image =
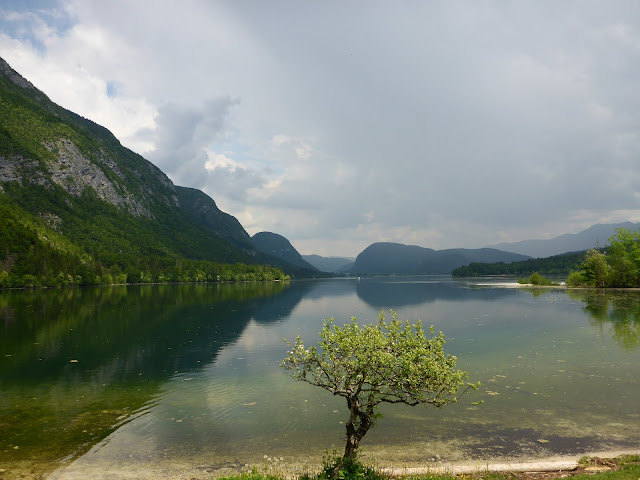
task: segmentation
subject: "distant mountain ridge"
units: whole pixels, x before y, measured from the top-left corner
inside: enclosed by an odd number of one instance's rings
[[[487,263],[502,262],[507,263],[529,259],[529,256],[487,248],[479,249],[457,249],[435,250],[423,247],[406,245],[397,243],[380,242],[372,244],[359,254],[349,272],[354,274],[449,274],[456,268],[474,262],[483,262]]]
[[[333,273],[339,272],[354,263],[355,258],[337,257],[325,257],[313,254],[311,255],[302,255],[302,258],[319,270],[324,272]]]
[[[609,244],[609,238],[615,235],[617,229],[622,228],[636,230],[640,225],[628,222],[612,224],[596,224],[580,232],[573,234],[565,234],[549,239],[526,240],[512,243],[502,243],[486,247],[530,256],[534,258],[544,258],[571,252],[583,251],[592,248],[602,248]]]

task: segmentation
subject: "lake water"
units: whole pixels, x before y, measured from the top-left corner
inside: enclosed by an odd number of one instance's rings
[[[307,344],[316,343],[323,319],[331,317],[345,324],[355,315],[362,324],[375,321],[381,309],[394,309],[402,319],[420,320],[445,332],[447,352],[458,356],[458,366],[470,372],[470,381],[482,381],[480,390],[445,408],[384,406],[383,417],[361,443],[362,454],[382,466],[414,466],[436,461],[484,461],[497,458],[530,458],[608,450],[640,449],[640,293],[634,292],[604,293],[555,289],[523,289],[477,281],[460,281],[445,277],[308,280],[282,284],[118,286],[99,288],[0,292],[0,469],[6,478],[50,473],[50,478],[84,478],[88,469],[110,478],[136,478],[136,472],[154,470],[157,477],[185,471],[195,478],[208,478],[225,468],[280,464],[284,470],[305,471],[318,464],[326,450],[344,449],[346,402],[317,387],[294,381],[278,366],[288,350],[282,339],[301,336]]]

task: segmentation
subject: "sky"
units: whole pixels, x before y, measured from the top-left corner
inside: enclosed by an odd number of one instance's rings
[[[57,103],[110,129],[124,144],[161,168],[175,184],[202,189],[224,210],[236,217],[250,235],[266,230],[286,236],[301,254],[354,257],[373,242],[388,241],[434,248],[477,248],[492,244],[576,233],[594,224],[640,220],[640,3],[632,1],[546,0],[518,1],[383,1],[181,0],[3,0],[0,4],[0,57]]]

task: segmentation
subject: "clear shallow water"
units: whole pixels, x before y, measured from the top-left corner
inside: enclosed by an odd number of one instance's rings
[[[277,366],[287,351],[282,339],[300,336],[308,343],[315,343],[324,317],[345,323],[354,315],[362,322],[374,322],[381,308],[396,310],[402,319],[420,320],[446,333],[448,352],[458,356],[460,367],[470,372],[470,380],[484,382],[479,391],[442,410],[393,406],[383,409],[384,417],[362,442],[363,453],[375,456],[378,465],[422,465],[437,456],[450,461],[504,457],[532,457],[640,447],[640,295],[636,292],[608,294],[483,286],[446,277],[414,277],[408,278],[342,279],[262,285],[165,285],[0,293],[0,465],[13,472],[20,468],[53,473],[52,478],[72,478],[73,468],[84,466],[115,472],[163,462],[201,466],[203,473],[222,467],[265,463],[264,456],[283,458],[286,464],[316,463],[326,449],[343,449],[345,402],[316,387],[293,381]],[[486,403],[473,407],[470,402],[481,399]]]

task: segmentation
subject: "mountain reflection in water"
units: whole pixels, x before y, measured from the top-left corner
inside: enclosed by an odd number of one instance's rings
[[[441,410],[392,406],[383,409],[384,417],[362,443],[363,454],[374,455],[378,464],[421,464],[436,454],[450,461],[511,456],[534,457],[640,446],[640,420],[635,399],[640,397],[639,296],[630,292],[609,293],[482,286],[445,277],[385,277],[260,284],[127,286],[0,293],[0,381],[0,462],[18,473],[20,466],[43,474],[65,464],[51,478],[72,478],[73,468],[127,469],[168,463],[196,465],[228,465],[261,464],[264,454],[283,456],[293,463],[318,462],[326,448],[342,447],[346,409],[341,400],[304,383],[295,382],[278,367],[288,348],[281,339],[301,336],[307,344],[315,343],[324,317],[345,323],[354,315],[361,322],[375,322],[380,309],[395,309],[401,319],[418,320],[445,332],[448,352],[458,356],[460,367],[470,372],[470,379],[482,381],[484,386],[467,399]],[[471,406],[474,400],[485,400],[485,405]]]

